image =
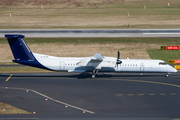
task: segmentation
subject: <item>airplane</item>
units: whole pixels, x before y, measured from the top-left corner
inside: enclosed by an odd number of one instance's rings
[[[5,36],[7,39],[13,54],[14,58],[13,62],[21,64],[35,67],[49,70],[53,71],[80,72],[92,72],[92,78],[95,78],[98,72],[124,72],[151,73],[166,73],[165,77],[168,77],[171,72],[177,72],[177,70],[162,60],[158,60],[132,59],[120,59],[120,53],[118,50],[117,57],[118,58],[112,57],[106,57],[100,54],[96,54],[90,57],[57,57],[36,53],[32,53],[31,51],[23,39],[25,37],[24,35],[12,34],[6,34]]]

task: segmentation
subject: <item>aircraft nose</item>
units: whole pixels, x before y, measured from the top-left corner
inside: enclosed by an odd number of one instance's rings
[[[173,68],[175,67],[169,66],[169,72],[177,72],[177,69]]]

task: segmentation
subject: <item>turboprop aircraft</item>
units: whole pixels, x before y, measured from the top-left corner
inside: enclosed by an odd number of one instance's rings
[[[172,67],[165,62],[161,60],[149,60],[129,59],[120,59],[120,54],[118,50],[117,58],[113,57],[106,57],[100,54],[95,54],[94,56],[88,57],[57,57],[41,54],[36,53],[32,53],[26,44],[23,39],[26,36],[22,35],[16,35],[6,34],[5,37],[6,37],[8,41],[13,54],[14,58],[13,62],[19,63],[21,64],[35,67],[54,71],[58,71],[77,72],[92,72],[92,78],[95,78],[97,73],[100,72],[134,72],[145,73],[143,72],[152,73],[166,73],[165,77],[168,77],[170,72],[177,72],[177,70]]]

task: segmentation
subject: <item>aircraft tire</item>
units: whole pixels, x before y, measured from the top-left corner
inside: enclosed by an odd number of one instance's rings
[[[95,77],[95,75],[92,75],[93,80]]]
[[[168,73],[167,75],[166,73],[165,77],[169,77]]]

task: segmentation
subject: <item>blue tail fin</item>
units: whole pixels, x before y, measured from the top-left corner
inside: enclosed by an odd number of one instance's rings
[[[6,34],[5,37],[6,37],[8,41],[13,54],[15,60],[24,60],[33,61],[34,59],[34,57],[32,53],[26,44],[23,39],[24,37],[24,35],[12,35]]]
[[[47,68],[37,61],[33,54],[30,50],[26,44],[23,39],[26,36],[22,35],[16,35],[6,34],[5,37],[6,37],[8,41],[13,54],[14,58],[13,62],[19,63],[25,65],[36,67],[44,69],[49,69]]]

